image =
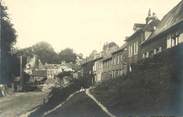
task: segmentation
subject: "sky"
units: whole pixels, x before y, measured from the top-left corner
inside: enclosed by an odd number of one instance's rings
[[[133,23],[145,23],[145,19],[148,13],[149,8],[161,19],[165,14],[182,0],[3,0],[3,3],[8,6],[9,15],[18,35],[17,40],[16,47],[23,48],[31,46],[41,41],[49,42],[57,52],[61,51],[65,48],[71,48],[77,53],[83,53],[85,56],[90,54],[92,50],[102,51],[101,50],[104,44],[104,43],[114,41],[120,46],[125,43],[124,42],[125,37],[131,35],[133,32]]]

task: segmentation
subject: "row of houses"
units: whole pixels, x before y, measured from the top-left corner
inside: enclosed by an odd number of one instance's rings
[[[24,70],[26,73],[30,75],[30,81],[34,82],[38,82],[43,80],[44,79],[48,79],[52,80],[55,79],[58,74],[64,71],[73,71],[73,69],[67,66],[65,62],[63,62],[60,64],[47,64],[49,63],[42,64],[42,62],[38,59],[36,55],[32,58],[30,58],[26,61],[28,61],[26,65],[26,68]]]
[[[159,20],[155,13],[151,13],[151,10],[148,11],[148,15],[145,19],[145,23],[135,23],[133,29],[134,30],[133,34],[125,39],[125,44],[120,47],[116,44],[114,42],[108,43],[110,44],[105,44],[102,51],[94,56],[90,57],[88,57],[81,63],[82,71],[83,78],[89,80],[91,84],[95,82],[99,82],[107,79],[114,78],[127,74],[127,72],[131,72],[133,70],[132,65],[134,63],[143,59],[146,59],[153,56],[166,50],[174,47],[180,45],[178,44],[183,43],[183,1],[181,1],[181,2],[168,12],[162,19],[163,20]]]

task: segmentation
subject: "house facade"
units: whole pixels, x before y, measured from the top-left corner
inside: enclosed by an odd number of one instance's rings
[[[97,82],[113,78],[119,77],[126,74],[130,71],[133,71],[133,66],[137,61],[151,57],[158,54],[165,50],[173,48],[177,46],[179,46],[179,44],[183,43],[183,1],[180,2],[180,3],[171,10],[163,17],[161,21],[157,18],[155,13],[151,13],[151,10],[149,10],[148,15],[145,20],[145,23],[135,23],[133,27],[134,31],[132,35],[126,38],[126,43],[123,47],[118,47],[114,42],[105,44],[102,51],[102,56],[98,58],[93,58],[93,60],[86,61],[83,65],[84,70],[83,68],[84,74],[86,79],[92,79],[92,82]]]
[[[104,58],[106,59],[103,59],[103,67],[102,80],[107,80],[112,78],[112,56],[111,55],[107,57]]]
[[[30,76],[30,83],[31,81],[34,85],[36,82],[36,85],[43,84],[47,78],[47,71],[46,70],[36,69],[34,70],[33,70],[31,75]]]
[[[103,49],[102,51],[98,53],[96,52],[91,55],[93,56],[88,57],[81,62],[81,66],[82,70],[81,69],[83,79],[87,82],[86,84],[90,85],[95,83],[98,82],[112,78],[112,53],[118,49],[119,47],[116,43],[112,42],[104,44]]]
[[[62,66],[61,68],[61,64],[47,64],[47,62],[44,66],[44,70],[45,68],[47,72],[47,78],[50,79],[54,79],[56,75],[57,75],[63,71]]]
[[[102,58],[103,60],[102,53],[100,53],[97,57],[96,55],[96,59],[94,61],[93,71],[94,77],[95,82],[101,82],[102,80],[103,66],[103,62]]]
[[[125,43],[124,45],[114,52],[112,54],[112,78],[120,77],[121,76],[126,75],[127,71],[128,64],[127,63],[127,53],[128,53],[127,49],[127,45]]]
[[[119,47],[116,43],[112,42],[108,43],[103,46],[103,52],[102,50],[103,56],[103,61],[102,59],[103,63],[103,67],[102,80],[105,80],[113,78],[112,77],[112,65],[113,67],[112,62],[112,53],[119,49]]]
[[[126,38],[128,53],[128,63],[130,64],[135,63],[139,60],[141,59],[141,45],[144,41],[148,39],[154,31],[155,29],[156,31],[157,26],[159,23],[160,22],[158,18],[157,18],[155,13],[151,14],[151,10],[149,10],[148,15],[146,19],[146,23],[142,24],[138,23],[134,24],[133,30],[134,28],[134,33],[130,36]]]
[[[139,47],[141,43],[144,38],[144,33],[142,29],[137,30],[133,35],[132,35],[126,39],[126,41],[128,45],[127,44],[128,52],[128,62],[129,64],[136,63],[139,59],[139,53],[140,49]]]
[[[83,80],[85,87],[92,86],[90,85],[94,84],[95,79],[94,81],[94,75],[93,70],[94,62],[93,58],[89,58],[89,57],[85,59],[81,62],[81,72]]]

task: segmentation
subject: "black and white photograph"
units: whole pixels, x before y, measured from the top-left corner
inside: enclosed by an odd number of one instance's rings
[[[0,117],[183,117],[183,0],[0,0]]]

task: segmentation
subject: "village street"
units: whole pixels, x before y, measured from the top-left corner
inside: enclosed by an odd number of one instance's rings
[[[29,111],[34,108],[40,104],[44,103],[43,102],[43,98],[45,97],[46,93],[47,92],[27,92],[25,93],[16,93],[12,95],[14,96],[10,96],[2,97],[0,99],[0,117],[16,117],[22,114],[27,112],[28,111]]]

